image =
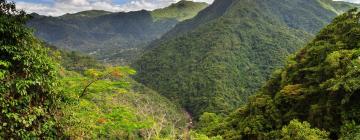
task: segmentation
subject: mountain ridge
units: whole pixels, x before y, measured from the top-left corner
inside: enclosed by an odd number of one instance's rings
[[[320,30],[320,28],[330,21],[337,14],[320,6],[317,0],[296,0],[290,1],[280,0],[269,0],[265,1],[259,0],[240,0],[226,1],[216,0],[214,4],[205,9],[201,12],[195,18],[179,24],[171,31],[162,38],[152,43],[143,56],[132,65],[140,72],[136,76],[136,80],[159,92],[161,94],[173,100],[177,101],[194,114],[195,118],[199,117],[204,112],[212,112],[221,114],[225,114],[231,110],[246,102],[246,97],[254,93],[270,75],[273,70],[283,65],[283,60],[291,53],[295,51],[313,37],[313,32]],[[201,16],[201,13],[206,13],[206,11],[220,11],[209,18]],[[319,15],[309,14],[301,14],[305,11],[319,11],[323,13]],[[183,32],[179,31],[183,27],[191,29]],[[288,20],[295,18],[307,19],[305,20]],[[353,6],[350,4],[346,3],[349,9]],[[224,7],[218,5],[228,5]],[[318,7],[314,8],[315,3]],[[193,22],[200,21],[199,23]]]
[[[359,25],[360,13],[356,10],[350,10],[350,11],[334,19],[332,23],[320,31],[315,38],[311,41],[303,48],[290,57],[284,67],[274,72],[272,77],[258,93],[250,98],[250,102],[235,111],[225,119],[223,124],[219,125],[217,128],[207,132],[212,135],[222,135],[224,139],[263,139],[264,137],[268,139],[280,139],[285,136],[276,134],[284,131],[284,126],[293,120],[298,120],[307,122],[312,126],[319,129],[328,131],[328,136],[324,139],[355,139],[359,138],[359,113],[360,107],[358,104],[360,87],[359,86],[360,60],[359,45],[355,45],[359,40]],[[287,135],[292,138],[304,132],[294,131]],[[310,136],[303,135],[301,139],[315,139]]]
[[[33,18],[27,23],[28,26],[34,28],[36,36],[51,44],[59,47],[81,52],[91,54],[100,60],[110,63],[125,64],[137,57],[138,55],[146,44],[160,37],[174,26],[180,21],[194,16],[201,10],[207,6],[203,3],[199,3],[187,1],[182,1],[173,5],[174,8],[170,7],[164,9],[156,10],[156,15],[151,11],[142,10],[138,11],[110,13],[106,11],[93,10],[89,11],[85,11],[73,14],[68,14],[58,17],[50,17],[33,14]],[[168,13],[168,17],[175,16],[172,18],[164,18],[158,13]],[[171,10],[176,8],[176,5],[181,5],[181,3],[186,3],[181,9]]]

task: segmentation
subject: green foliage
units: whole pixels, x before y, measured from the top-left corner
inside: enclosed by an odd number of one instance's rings
[[[2,60],[0,60],[0,67],[1,65],[2,69],[0,69],[0,80],[3,80],[8,73],[7,69],[9,68],[10,64],[9,62]]]
[[[319,129],[329,131],[329,139],[352,139],[357,137],[358,127],[355,122],[359,122],[360,108],[358,101],[360,97],[358,94],[360,90],[360,63],[359,59],[360,53],[359,39],[360,29],[359,21],[360,15],[355,8],[346,13],[334,19],[332,23],[325,28],[321,30],[315,39],[293,56],[290,57],[286,66],[281,71],[276,71],[265,87],[260,90],[259,95],[250,98],[249,103],[238,111],[229,116],[224,124],[218,126],[212,134],[213,135],[221,134],[225,139],[251,139],[276,138],[277,132],[285,125],[290,122],[290,125],[282,128],[281,135],[286,139],[325,139],[328,134],[324,132],[319,131]],[[298,119],[309,123],[302,123],[290,120]],[[310,129],[310,124],[318,129]]]
[[[61,19],[71,20],[72,18],[72,20],[77,19],[81,19],[92,18],[101,16],[109,14],[113,13],[112,12],[100,10],[91,10],[87,11],[84,11],[72,14],[67,13],[67,14],[60,16]]]
[[[94,79],[101,79],[110,78],[107,76],[109,76],[114,79],[124,77],[129,75],[133,75],[136,74],[136,71],[128,67],[122,67],[116,66],[118,67],[107,67],[104,69],[99,70],[95,69],[88,69],[84,72],[85,76],[86,76],[90,77]]]
[[[221,117],[213,113],[210,113],[207,112],[203,113],[199,119],[199,121],[197,125],[195,126],[197,126],[197,130],[202,133],[210,135],[212,130],[213,130],[218,126],[220,125],[223,120]]]
[[[268,79],[271,72],[284,64],[283,61],[288,55],[304,45],[307,40],[312,37],[312,33],[317,31],[337,15],[335,12],[323,8],[317,0],[288,0],[269,0],[265,1],[257,0],[217,0],[193,19],[181,23],[173,29],[160,40],[153,43],[140,59],[135,62],[133,66],[139,73],[135,76],[136,80],[157,91],[172,100],[179,102],[198,119],[203,112],[213,112],[219,114],[226,114],[247,102],[247,97],[251,95],[260,88],[263,83]],[[320,16],[313,13],[322,13]],[[329,3],[335,3],[330,0]],[[349,3],[347,7],[351,7]]]
[[[358,125],[353,121],[350,121],[346,123],[341,127],[340,133],[341,131],[341,135],[340,140],[359,140],[360,138],[360,126]]]
[[[79,91],[80,93],[83,86],[82,82],[86,84],[87,78],[76,74],[72,75],[74,76],[69,75],[63,78],[63,87],[62,91],[65,93],[66,101],[67,103],[62,108],[63,115],[59,117],[60,124],[62,124],[63,130],[66,135],[72,138],[88,138],[86,139],[95,138],[108,137],[112,138],[119,137],[128,137],[134,129],[138,128],[139,129],[145,127],[144,121],[145,122],[149,120],[141,120],[135,116],[135,114],[127,108],[114,103],[115,101],[113,98],[120,94],[125,93],[120,91],[127,91],[122,87],[115,86],[111,80],[101,80],[88,89],[90,93],[97,93],[88,95],[93,97],[87,97],[84,99],[78,99]]]
[[[73,51],[59,50],[53,46],[51,47],[54,52],[54,54],[57,54],[61,57],[59,58],[58,58],[61,63],[62,67],[66,69],[66,70],[79,72],[82,73],[86,70],[89,69],[104,69],[105,66],[99,62],[94,58],[87,55],[85,55],[81,53]]]
[[[19,11],[15,9],[15,5],[4,0],[0,0],[0,112],[0,138],[11,139],[52,138],[55,134],[55,123],[53,115],[58,99],[57,86],[57,75],[58,65],[53,59],[48,56],[49,51],[43,47],[40,41],[35,38],[30,29],[26,28],[24,24],[27,17],[23,11]]]
[[[79,16],[77,19],[71,16],[77,16],[87,12],[83,12],[72,15],[67,15],[60,17],[50,17],[37,15],[33,15],[33,18],[27,22],[27,26],[34,28],[36,36],[42,39],[48,43],[56,46],[62,49],[67,49],[73,51],[79,51],[86,54],[90,54],[99,60],[101,60],[118,64],[127,64],[131,60],[135,59],[145,44],[155,39],[165,33],[178,22],[174,20],[162,20],[158,22],[153,21],[150,11],[139,11],[126,13],[124,12],[119,13],[99,14],[96,16]]]
[[[157,9],[151,12],[151,14],[155,21],[157,21],[167,19],[175,19],[178,21],[183,21],[195,17],[198,13],[200,11],[207,7],[209,5],[206,3],[199,3],[191,1],[183,0],[182,0],[177,3],[175,3],[165,8],[161,9]]]
[[[60,72],[61,80],[60,90],[63,94],[61,107],[56,114],[56,119],[59,126],[59,130],[65,134],[57,137],[68,139],[168,139],[170,140],[182,137],[183,130],[186,128],[186,123],[187,119],[182,109],[154,91],[132,80],[129,76],[136,73],[136,71],[128,67],[110,66],[106,66],[88,56],[81,54],[64,50],[59,50],[53,46],[47,46],[53,49],[50,54],[55,58],[60,61],[64,68]],[[96,81],[87,88],[87,94],[80,99],[79,96],[87,85],[94,80]]]
[[[128,67],[109,67],[103,70],[90,69],[85,71],[84,76],[75,72],[67,71],[62,71],[62,89],[64,96],[64,103],[61,107],[61,115],[56,117],[66,137],[73,139],[161,139],[165,138],[172,139],[181,135],[182,130],[185,126],[185,117],[181,110],[174,104],[160,96],[156,93],[131,80],[128,76],[136,72]],[[89,84],[89,81],[92,81],[97,78],[97,81],[88,87],[87,95],[79,99],[79,95],[84,87]],[[103,77],[110,73],[109,77]]]
[[[193,140],[222,140],[224,139],[220,136],[213,137],[209,137],[203,134],[199,133],[198,133],[195,131],[191,131],[190,134],[190,139]]]
[[[208,134],[210,136],[215,136],[220,134],[225,139],[264,139],[276,136],[275,134],[271,134],[271,131],[276,129],[281,128],[281,122],[282,122],[279,118],[281,116],[273,100],[269,96],[265,95],[257,95],[249,98],[249,103],[245,106],[240,108],[236,111],[231,114],[225,119],[224,119],[223,123],[219,125]]]
[[[281,131],[281,139],[284,140],[327,140],[329,135],[329,133],[325,131],[322,131],[316,128],[311,128],[311,125],[307,122],[302,122],[302,123],[297,120],[292,120],[289,125],[283,127]]]
[[[96,82],[106,79],[117,80],[121,80],[119,79],[129,75],[133,75],[137,72],[136,71],[128,67],[106,67],[105,69],[99,70],[93,69],[89,69],[84,72],[85,76],[92,78],[84,88],[81,94],[80,93],[80,98],[86,95],[89,87]],[[120,81],[120,82],[113,83],[118,86],[124,87],[128,85],[127,82],[124,82]]]

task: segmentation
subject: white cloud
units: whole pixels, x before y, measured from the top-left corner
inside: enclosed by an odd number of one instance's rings
[[[68,13],[74,13],[86,10],[102,10],[115,12],[126,11],[132,11],[145,9],[148,10],[152,10],[165,7],[171,4],[180,1],[178,0],[129,0],[125,3],[121,4],[116,4],[110,0],[53,0],[53,2],[45,3],[42,4],[40,3],[25,2],[21,0],[15,0],[19,2],[17,2],[17,8],[22,9],[30,13],[34,12],[43,15],[59,16]],[[356,3],[360,3],[360,0],[333,0],[336,1],[344,1]],[[215,0],[192,0],[198,2],[204,2],[211,3]]]
[[[334,0],[337,1],[343,1],[355,3],[360,3],[360,0]]]
[[[113,3],[112,0],[56,0],[52,3],[48,3],[44,4],[27,2],[20,1],[16,3],[18,9],[23,9],[29,13],[34,12],[43,15],[59,16],[68,13],[75,13],[80,11],[89,10],[103,10],[115,12],[124,11],[132,11],[145,9],[148,10],[153,10],[158,8],[162,8],[167,6],[180,0],[131,0],[121,5]],[[195,0],[193,1],[212,3],[214,0]]]
[[[213,3],[214,0],[194,0],[192,1],[199,2],[204,2],[209,3]]]

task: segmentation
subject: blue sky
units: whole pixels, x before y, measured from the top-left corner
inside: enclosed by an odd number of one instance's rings
[[[35,12],[39,14],[44,15],[59,16],[68,13],[75,13],[80,11],[89,10],[103,10],[115,12],[124,11],[131,11],[144,9],[149,10],[166,7],[172,3],[179,1],[180,0],[13,0],[17,3],[17,8],[22,9],[30,13]],[[192,0],[194,1],[212,3],[214,0]],[[360,3],[360,0],[340,0],[345,1],[357,3]]]

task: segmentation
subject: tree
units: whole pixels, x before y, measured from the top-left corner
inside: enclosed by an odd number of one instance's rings
[[[325,131],[320,130],[316,128],[311,128],[310,124],[307,122],[302,122],[302,123],[297,120],[292,120],[289,125],[283,127],[281,131],[281,138],[283,140],[324,140],[328,139],[329,133]]]
[[[220,136],[208,137],[207,135],[200,133],[198,133],[194,131],[190,131],[190,139],[193,140],[222,140],[224,139]]]
[[[31,30],[24,25],[25,22],[28,18],[24,11],[16,10],[15,4],[11,2],[10,3],[5,0],[0,0],[0,112],[0,139],[27,139],[36,137],[41,138],[54,136],[55,132],[54,128],[55,124],[52,113],[55,110],[58,99],[56,88],[57,84],[56,82],[58,65],[53,59],[48,56],[48,50],[44,48],[39,40],[35,38]]]
[[[217,127],[218,126],[219,126],[222,121],[222,118],[214,113],[210,113],[206,112],[202,114],[200,118],[197,126],[201,133],[207,134],[211,134],[211,131]]]
[[[355,121],[351,121],[346,123],[341,127],[340,133],[341,131],[341,135],[340,140],[359,140],[360,138],[360,126],[355,123]]]
[[[87,96],[87,91],[90,86],[96,82],[100,80],[109,79],[119,79],[124,76],[127,75],[133,75],[137,72],[136,71],[128,67],[108,67],[104,70],[89,69],[84,72],[86,76],[91,78],[82,91],[79,97],[84,97],[86,94]]]

